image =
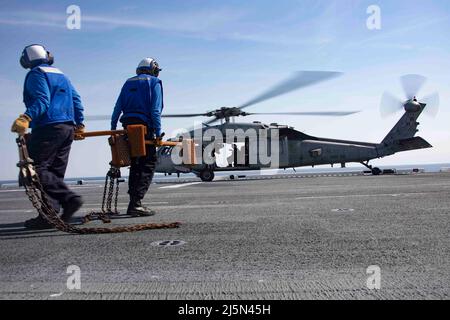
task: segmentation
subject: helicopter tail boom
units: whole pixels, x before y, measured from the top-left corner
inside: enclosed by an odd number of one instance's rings
[[[379,150],[381,156],[387,156],[398,152],[414,150],[433,147],[421,137],[414,137],[419,130],[417,129],[420,123],[417,120],[427,105],[423,104],[420,104],[420,108],[413,111],[406,111],[402,117],[383,140],[380,145]]]

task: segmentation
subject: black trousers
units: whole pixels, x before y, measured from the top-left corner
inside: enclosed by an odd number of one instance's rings
[[[150,186],[153,179],[157,161],[156,148],[154,145],[146,145],[146,157],[132,157],[131,162],[129,178],[129,193],[131,202],[137,202],[142,200],[149,189]],[[125,129],[128,125],[137,124],[147,125],[138,119],[130,118],[123,122]],[[145,138],[150,139],[154,138],[153,137],[152,129],[147,131],[151,133]]]
[[[74,128],[73,124],[62,123],[58,124],[49,125],[32,130],[31,137],[28,139],[27,144],[30,156],[34,161],[36,171],[39,177],[44,190],[51,199],[54,208],[58,213],[61,205],[63,208],[70,200],[78,195],[71,191],[64,182],[64,177],[68,163],[69,155],[74,136]]]

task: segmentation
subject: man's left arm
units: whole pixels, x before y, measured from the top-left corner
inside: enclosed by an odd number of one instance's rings
[[[25,134],[32,120],[38,121],[38,120],[49,108],[51,96],[46,79],[44,74],[36,70],[33,70],[27,76],[24,85],[24,101],[26,105],[26,109],[25,113],[20,115],[12,124],[11,131],[21,135]]]
[[[152,102],[151,115],[153,126],[155,130],[156,137],[160,137],[162,133],[161,124],[161,115],[163,107],[163,97],[162,86],[159,82],[154,86],[152,94]]]
[[[72,94],[73,105],[74,111],[74,119],[77,126],[80,125],[84,124],[84,108],[82,104],[81,99],[79,94],[70,82],[69,81]]]
[[[69,85],[72,93],[72,97],[74,112],[74,120],[76,125],[74,135],[74,140],[83,140],[84,138],[83,134],[85,130],[84,119],[84,114],[83,116],[84,109],[81,100],[80,96],[76,90],[73,86],[69,80]]]

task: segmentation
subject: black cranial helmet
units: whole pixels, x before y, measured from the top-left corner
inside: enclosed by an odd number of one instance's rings
[[[54,61],[53,55],[49,51],[48,52],[44,46],[35,44],[25,47],[21,54],[20,62],[21,66],[26,69],[30,69],[44,63],[47,64],[52,65]]]
[[[159,72],[162,71],[155,59],[151,58],[144,58],[139,64],[136,70],[137,75],[142,74],[148,74],[157,77],[159,76]]]

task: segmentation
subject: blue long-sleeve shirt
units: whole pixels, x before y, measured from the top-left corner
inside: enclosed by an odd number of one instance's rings
[[[137,118],[142,120],[151,129],[153,129],[156,136],[160,136],[162,131],[161,126],[161,115],[163,108],[163,90],[161,81],[157,78],[149,75],[142,74],[131,78],[126,81],[117,100],[111,119],[111,130],[116,130],[119,119],[122,123],[128,118]]]
[[[71,122],[75,124],[82,124],[84,120],[83,113],[84,109],[79,95],[69,80],[59,69],[46,65],[41,65],[34,68],[27,74],[24,85],[24,101],[26,108],[25,114],[32,118],[31,128],[35,128],[49,124],[67,122]]]

